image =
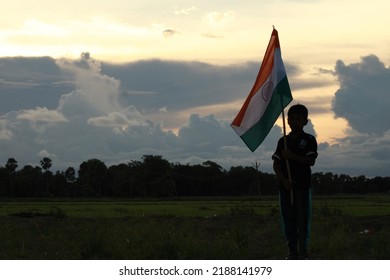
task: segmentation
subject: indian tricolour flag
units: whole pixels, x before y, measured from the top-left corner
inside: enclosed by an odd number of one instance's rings
[[[281,56],[281,53],[277,29],[274,29],[271,36],[268,46],[257,77],[252,89],[238,114],[233,121],[231,125],[233,129],[241,138],[252,152],[261,144],[273,126],[282,111],[292,100],[292,96],[285,69]]]

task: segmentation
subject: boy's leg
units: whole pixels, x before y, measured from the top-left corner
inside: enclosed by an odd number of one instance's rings
[[[295,203],[291,206],[290,197],[290,192],[288,191],[280,190],[279,194],[281,214],[281,223],[283,232],[287,241],[289,252],[288,258],[292,258],[297,257],[297,224],[295,212]]]
[[[300,254],[302,258],[308,258],[308,247],[310,239],[310,231],[311,209],[311,189],[305,189],[303,190],[295,190],[295,196],[294,194],[296,205],[297,216],[298,238],[298,242]]]

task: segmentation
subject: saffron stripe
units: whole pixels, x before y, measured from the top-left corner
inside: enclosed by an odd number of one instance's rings
[[[277,30],[273,30],[270,41],[266,50],[262,63],[261,67],[258,74],[255,82],[250,93],[249,94],[242,107],[235,119],[233,120],[232,125],[236,126],[240,126],[248,107],[251,100],[256,94],[263,85],[270,75],[274,67],[274,53],[276,48],[279,48],[279,42]]]

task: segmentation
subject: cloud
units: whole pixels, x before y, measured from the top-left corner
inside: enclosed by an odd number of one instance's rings
[[[224,37],[220,35],[216,35],[211,33],[206,33],[202,34],[203,37],[211,39],[220,39]]]
[[[100,158],[108,163],[134,159],[134,157],[140,158],[144,153],[159,153],[177,149],[177,137],[171,132],[163,130],[161,123],[154,123],[148,120],[132,105],[127,106],[119,102],[121,96],[120,81],[101,72],[100,64],[92,59],[89,54],[83,53],[79,60],[72,60],[62,59],[55,62],[64,73],[67,78],[71,77],[75,89],[62,95],[57,102],[57,106],[53,109],[41,107],[11,111],[0,117],[0,145],[2,158],[16,157],[21,165],[33,162],[39,162],[39,157],[46,156],[56,157],[53,166],[65,167],[70,165],[77,166],[83,161],[90,158]],[[39,92],[35,97],[39,99]]]
[[[88,53],[84,53],[77,60],[40,58],[32,59],[23,58],[0,59],[0,68],[7,69],[7,63],[13,71],[5,73],[4,80],[13,82],[0,85],[0,95],[5,100],[2,104],[7,111],[0,114],[0,159],[4,161],[11,157],[17,159],[20,167],[26,164],[38,164],[44,155],[53,159],[53,168],[78,167],[81,162],[91,158],[98,158],[109,164],[138,160],[145,154],[158,154],[172,162],[189,163],[201,163],[207,160],[215,161],[225,168],[238,165],[251,166],[256,160],[261,162],[261,171],[272,172],[272,155],[283,130],[275,125],[265,140],[255,153],[251,153],[242,141],[230,127],[230,123],[249,92],[259,68],[259,63],[251,62],[223,66],[193,61],[174,61],[148,60],[122,64],[109,64],[97,61]],[[333,144],[319,142],[319,157],[313,171],[341,173],[356,175],[364,174],[372,176],[388,174],[387,167],[390,160],[390,129],[370,133],[372,123],[365,123],[360,132],[352,127],[344,138],[335,139]],[[376,61],[365,61],[358,64],[340,67],[333,72],[340,78],[340,96],[335,97],[335,103],[343,105],[346,112],[358,113],[338,99],[348,94],[358,94],[351,91],[352,86],[359,84],[364,87],[362,75],[368,83],[386,84],[387,68]],[[295,88],[316,88],[323,85],[320,80],[311,81],[299,79],[302,70],[295,66],[285,63]],[[321,108],[329,99],[312,97],[309,108]],[[315,135],[315,123],[310,122],[304,130]],[[11,97],[15,95],[27,97],[23,106]],[[358,93],[364,101],[370,91]],[[27,87],[19,87],[21,82],[27,83]],[[54,96],[49,101],[46,96]]]
[[[121,102],[125,104],[130,104],[134,105],[141,110],[154,110],[157,108],[166,107],[174,111],[183,110],[194,107],[232,101],[243,98],[248,93],[258,71],[259,67],[259,63],[247,63],[235,65],[224,66],[220,66],[194,61],[173,61],[151,60],[143,60],[118,66],[110,64],[102,64],[102,72],[116,78],[121,81],[121,89],[127,92],[138,92],[153,93],[153,96],[149,94],[144,94],[122,95]]]
[[[137,111],[135,107],[130,106],[123,112],[111,112],[106,115],[97,117],[92,117],[87,120],[87,123],[96,126],[108,127],[112,127],[117,129],[121,129],[123,131],[130,127],[137,126],[142,126],[145,124],[145,120],[143,116]],[[119,130],[114,130],[117,131]]]
[[[27,58],[29,57],[10,57],[8,58],[0,58],[0,70],[1,74],[0,91],[0,99],[4,101],[0,103],[0,114],[4,114],[13,110],[25,109],[29,109],[37,107],[45,107],[49,109],[53,109],[57,106],[59,98],[65,93],[73,89],[74,85],[70,77],[63,72],[56,64],[54,59],[47,57]]]
[[[10,140],[13,136],[13,134],[9,127],[8,122],[6,119],[0,119],[0,139],[3,140]]]
[[[214,11],[216,12],[211,12],[207,14],[206,19],[210,26],[214,28],[224,27],[235,20],[235,13],[231,11],[223,12],[218,12]]]
[[[336,117],[344,118],[352,128],[362,133],[375,134],[382,134],[390,129],[390,109],[389,89],[390,87],[390,69],[383,64],[376,55],[370,55],[361,58],[361,62],[347,65],[341,60],[337,61],[334,74],[338,77],[340,85],[332,101],[332,108]]]
[[[90,107],[93,108],[101,113],[109,113],[113,111],[117,111],[121,109],[121,107],[118,103],[118,99],[120,90],[120,82],[119,80],[101,73],[101,64],[90,57],[90,53],[82,53],[82,54],[79,60],[61,59],[55,62],[62,70],[73,75],[75,80],[75,86],[78,92],[72,95],[78,99],[82,102],[90,104]]]
[[[196,6],[192,6],[188,8],[176,9],[175,12],[176,15],[188,15],[198,10],[198,8]]]
[[[323,142],[319,147],[319,156],[317,162],[318,167],[315,168],[318,170],[325,170],[339,174],[346,174],[354,176],[361,175],[365,175],[369,177],[378,176],[388,176],[388,168],[390,160],[390,132],[388,131],[381,136],[373,137],[367,134],[360,134],[355,131],[350,133],[350,135],[339,140],[337,144],[331,145]]]
[[[34,109],[23,110],[19,112],[16,118],[20,120],[22,120],[22,119],[34,122],[44,122],[49,123],[62,122],[66,122],[67,120],[62,113],[59,112],[55,110],[50,110],[45,107],[36,107],[38,108]]]
[[[39,151],[38,156],[43,157],[41,158],[46,157],[51,158],[51,159],[56,157],[56,155],[54,154],[50,154],[46,149],[42,149],[44,150]]]
[[[154,59],[156,60],[145,60],[119,65],[102,63],[102,73],[120,80],[121,91],[119,103],[123,106],[134,105],[147,118],[161,121],[164,127],[176,130],[187,121],[192,112],[204,115],[214,114],[216,116],[226,118],[233,118],[233,114],[237,114],[237,109],[246,98],[254,82],[260,66],[260,62],[249,62],[227,65],[216,65],[194,61],[167,61]],[[315,88],[324,84],[322,80],[313,81],[296,79],[302,70],[294,66],[286,63],[286,67],[292,80],[298,81],[293,84],[295,90],[311,87]],[[169,114],[161,113],[160,108],[165,108],[169,109]],[[315,102],[323,107],[323,103],[314,99],[312,106]]]
[[[193,147],[192,149],[201,150],[205,147],[217,149],[222,146],[233,144],[231,143],[226,143],[226,140],[229,139],[233,140],[235,138],[232,137],[233,133],[230,129],[229,123],[219,121],[212,115],[202,117],[197,114],[192,114],[189,119],[187,124],[180,128],[178,135],[179,140],[185,145]],[[224,139],[223,144],[221,146],[221,139]]]
[[[163,35],[166,39],[167,38],[174,36],[176,34],[181,33],[177,31],[172,29],[166,29],[164,30],[163,31]]]

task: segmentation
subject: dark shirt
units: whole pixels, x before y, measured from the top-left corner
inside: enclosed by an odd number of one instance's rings
[[[287,148],[292,152],[301,156],[317,158],[317,143],[315,137],[302,131],[297,137],[292,137],[291,134],[286,136],[287,140]],[[311,169],[310,165],[304,164],[293,160],[289,160],[289,162],[293,184],[293,188],[301,189],[310,188],[311,184]],[[285,176],[288,177],[287,171],[287,167],[286,160],[282,157],[282,152],[284,149],[284,137],[279,139],[276,151],[272,156],[272,160],[279,160],[282,166],[282,170]]]

